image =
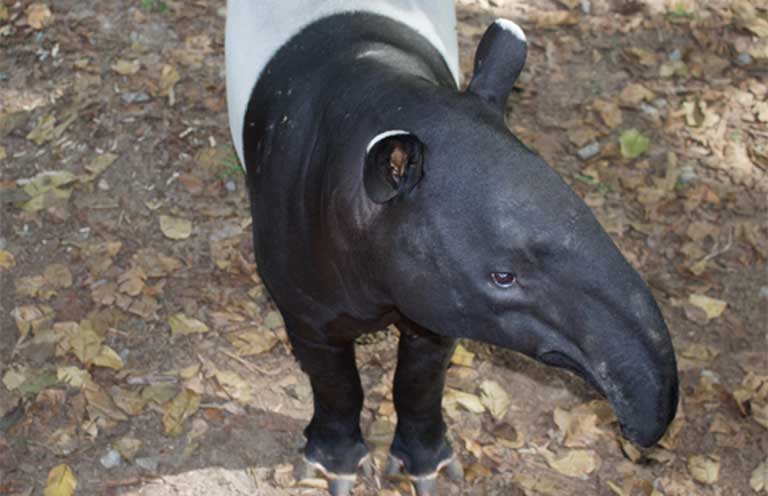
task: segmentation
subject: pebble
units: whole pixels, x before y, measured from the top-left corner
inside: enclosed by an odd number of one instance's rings
[[[7,241],[5,238],[1,237],[0,238],[0,250],[5,250],[7,246]]]
[[[736,59],[736,64],[744,66],[749,65],[753,62],[753,58],[752,57],[749,53],[743,52],[738,55]]]
[[[110,469],[118,466],[122,463],[122,459],[119,453],[115,449],[110,449],[105,455],[100,458],[100,462],[105,468]]]
[[[98,189],[102,191],[109,191],[110,187],[108,183],[104,178],[100,179],[99,180],[97,184]]]
[[[235,192],[237,188],[236,184],[233,180],[229,180],[225,182],[225,189],[229,192]]]
[[[130,355],[130,350],[126,348],[126,349],[121,350],[118,354],[125,364],[127,362]]]
[[[156,472],[158,468],[159,462],[156,457],[141,457],[135,459],[135,464],[141,468],[151,472]]]
[[[126,103],[140,103],[148,101],[150,98],[148,94],[144,92],[124,92],[120,94],[122,100]]]
[[[680,172],[679,181],[684,184],[687,184],[693,182],[697,179],[697,175],[693,167],[693,166],[688,165],[681,167]]]
[[[682,53],[680,49],[676,48],[668,55],[669,60],[674,62],[679,61],[682,59]]]
[[[760,290],[760,295],[763,299],[764,298],[768,299],[768,286],[762,286]]]
[[[643,113],[652,117],[658,117],[658,109],[651,105],[647,104],[643,102],[640,107]]]
[[[585,146],[577,151],[577,155],[583,160],[586,160],[596,155],[600,152],[600,143],[594,142]]]
[[[581,3],[581,9],[583,13],[583,14],[588,15],[591,13],[591,8],[592,8],[590,0],[582,0]]]

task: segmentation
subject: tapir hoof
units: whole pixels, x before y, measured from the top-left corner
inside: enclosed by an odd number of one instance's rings
[[[439,464],[434,472],[422,475],[414,475],[405,473],[405,464],[397,457],[390,454],[385,471],[385,477],[394,478],[401,474],[406,475],[413,485],[416,492],[417,496],[430,496],[436,494],[436,481],[438,473],[443,469],[446,476],[453,482],[457,483],[462,481],[464,477],[463,467],[457,457],[453,456],[445,460]]]
[[[316,478],[320,476],[327,479],[329,492],[332,496],[345,496],[349,495],[356,482],[356,474],[352,473],[335,473],[328,470],[320,463],[304,458],[303,464],[297,472],[297,476],[299,480]],[[365,476],[372,476],[375,471],[375,462],[371,456],[367,454],[360,462],[358,466],[362,471]]]

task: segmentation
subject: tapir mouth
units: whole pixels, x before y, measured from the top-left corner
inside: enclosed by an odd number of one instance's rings
[[[540,355],[538,359],[545,364],[570,371],[583,378],[595,389],[603,396],[607,397],[605,391],[590,371],[585,368],[575,360],[563,353],[558,351],[549,351]]]

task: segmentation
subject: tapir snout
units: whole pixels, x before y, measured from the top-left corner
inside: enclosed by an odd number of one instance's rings
[[[544,363],[568,369],[581,376],[610,401],[619,420],[624,436],[636,444],[646,447],[653,445],[662,437],[675,415],[678,402],[678,382],[676,362],[669,334],[660,312],[648,289],[627,265],[632,285],[641,287],[633,289],[633,296],[614,302],[621,293],[621,285],[610,286],[615,294],[578,299],[579,309],[569,331],[561,331],[559,343],[548,343],[536,357]]]

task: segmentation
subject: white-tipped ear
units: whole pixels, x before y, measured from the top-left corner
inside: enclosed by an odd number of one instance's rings
[[[366,153],[369,153],[374,146],[379,142],[390,137],[394,136],[403,135],[407,135],[412,134],[407,131],[403,130],[389,130],[380,133],[370,140],[366,148]]]
[[[497,19],[485,32],[476,50],[474,73],[469,85],[468,90],[484,99],[503,113],[507,98],[523,68],[527,57],[527,42],[525,34],[517,24],[507,19]]]

